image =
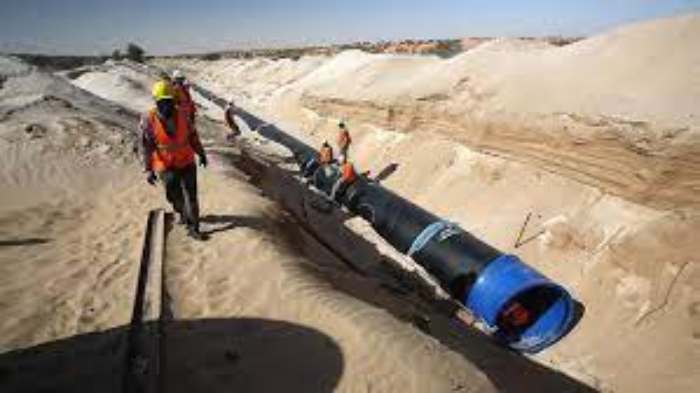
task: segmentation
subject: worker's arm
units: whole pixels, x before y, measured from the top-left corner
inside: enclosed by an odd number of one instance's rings
[[[139,125],[141,135],[142,151],[143,155],[144,169],[147,173],[152,171],[151,160],[152,155],[156,148],[156,146],[153,135],[153,131],[148,120],[148,116],[144,114],[141,118]]]
[[[184,81],[182,87],[182,92],[185,97],[184,98],[187,102],[191,111],[192,115],[197,113],[197,108],[195,103],[192,97],[191,88],[191,87],[188,81]]]
[[[206,161],[206,154],[202,145],[196,129],[191,122],[190,127],[191,132],[189,134],[189,141],[190,145],[195,152],[202,160]]]

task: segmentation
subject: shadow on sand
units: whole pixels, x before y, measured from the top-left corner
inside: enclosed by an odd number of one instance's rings
[[[161,339],[161,392],[180,392],[331,392],[337,385],[345,366],[340,348],[330,337],[314,329],[286,322],[260,319],[205,319],[166,322]],[[126,362],[128,327],[121,327],[101,332],[80,335],[0,355],[0,390],[4,393],[33,392],[122,392]]]
[[[27,246],[40,244],[44,244],[50,242],[50,239],[40,238],[28,238],[26,239],[4,240],[0,240],[0,247],[12,247]]]
[[[236,215],[206,215],[200,218],[200,223],[206,224],[206,227],[203,227],[202,233],[208,235],[212,235],[217,233],[224,232],[240,227],[246,227],[264,232],[266,228],[265,225],[266,219],[261,217]]]
[[[391,176],[398,170],[399,164],[395,163],[391,163],[384,168],[375,176],[374,181],[378,183],[380,183],[387,179]]]

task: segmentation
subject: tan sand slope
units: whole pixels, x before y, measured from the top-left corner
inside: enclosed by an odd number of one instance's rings
[[[127,324],[131,317],[132,293],[137,267],[127,261],[137,260],[143,220],[147,207],[133,202],[145,200],[143,190],[127,186],[132,182],[130,171],[119,167],[132,159],[133,143],[130,126],[136,119],[126,111],[76,88],[62,80],[3,58],[1,72],[6,78],[0,91],[0,200],[0,346],[2,369],[0,386],[5,386],[12,374],[7,369],[16,362],[4,356],[7,352],[65,339],[78,334],[104,330]],[[94,376],[98,376],[103,387],[116,381],[113,370],[123,364],[123,354],[118,345],[124,337],[123,330],[99,336],[76,351],[93,352],[99,361],[94,369],[82,368],[77,374],[85,376],[83,387],[93,386]],[[49,384],[43,376],[53,374],[68,381],[74,379],[69,375],[57,373],[55,367],[47,367],[27,380]],[[16,63],[14,69],[22,68],[21,72],[8,73],[4,62]],[[49,355],[44,365],[53,364]]]

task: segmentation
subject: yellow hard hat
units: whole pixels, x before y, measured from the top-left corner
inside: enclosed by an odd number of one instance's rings
[[[172,89],[170,84],[165,81],[157,81],[153,86],[152,91],[152,95],[155,101],[159,101],[165,99],[173,99]]]

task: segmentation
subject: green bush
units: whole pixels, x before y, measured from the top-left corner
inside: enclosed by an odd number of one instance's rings
[[[133,43],[128,43],[126,50],[126,58],[132,61],[142,63],[144,59],[145,50],[139,46]]]

